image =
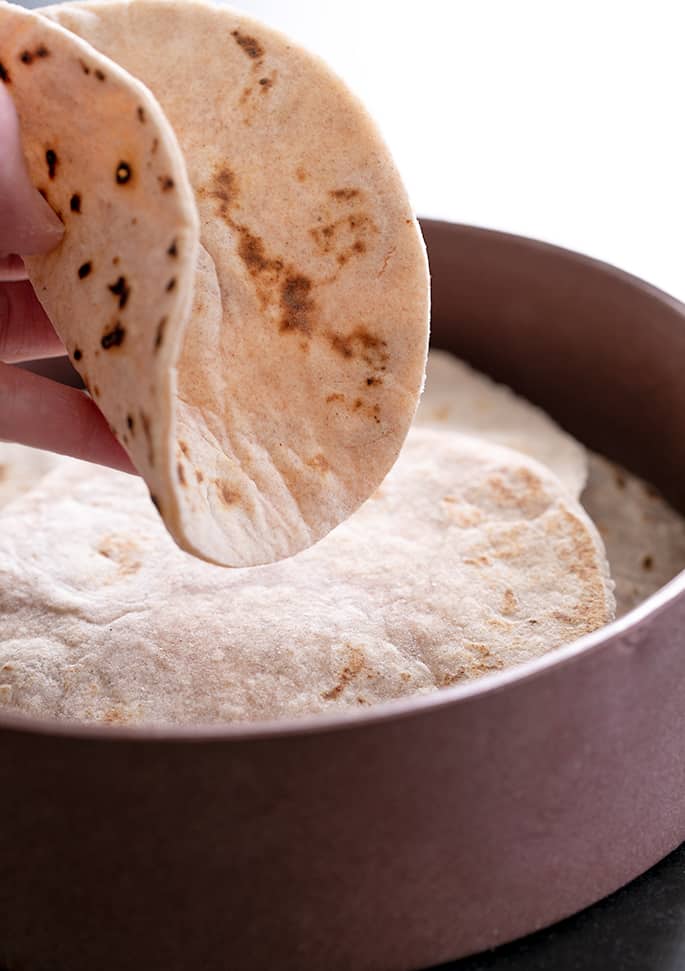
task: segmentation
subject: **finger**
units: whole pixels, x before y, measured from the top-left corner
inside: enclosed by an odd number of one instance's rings
[[[32,255],[49,251],[59,243],[64,227],[50,207],[31,183],[22,152],[19,125],[13,102],[4,85],[0,85],[0,256],[18,254]]]
[[[0,361],[10,363],[65,355],[64,346],[58,337],[35,295],[32,286],[26,281],[0,284]]]
[[[14,254],[0,259],[0,281],[12,281],[27,279],[27,273],[22,259]]]
[[[0,364],[0,440],[19,442],[30,446],[71,456],[133,474],[138,474],[125,451],[112,434],[106,421],[91,399],[82,392],[6,364]]]

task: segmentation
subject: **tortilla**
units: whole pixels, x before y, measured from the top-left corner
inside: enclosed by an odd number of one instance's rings
[[[449,428],[480,437],[530,455],[554,471],[575,498],[579,497],[587,479],[587,455],[583,446],[560,428],[546,413],[505,386],[497,383],[484,374],[473,369],[464,362],[443,351],[431,350],[428,360],[426,386],[416,417],[416,424],[439,428]]]
[[[459,683],[540,655],[609,621],[613,613],[613,594],[600,538],[583,510],[548,470],[520,453],[453,433],[413,428],[399,460],[380,489],[355,515],[310,550],[277,564],[246,570],[224,571],[179,552],[150,509],[143,485],[120,473],[62,465],[14,505],[0,532],[0,701],[13,710],[49,717],[117,723],[200,723],[270,719],[351,709]]]
[[[685,518],[671,507],[654,487],[602,456],[590,452],[589,465],[590,471],[588,483],[582,498],[582,504],[593,520],[603,538],[616,587],[617,616],[622,616],[659,589],[685,568]]]
[[[178,393],[174,402],[177,446],[172,480],[159,505],[167,526],[183,548],[216,563],[245,567],[285,557],[312,544],[349,515],[375,490],[396,458],[413,416],[422,384],[427,343],[429,291],[425,248],[401,181],[379,133],[359,102],[323,63],[274,30],[221,6],[170,0],[137,0],[52,7],[47,15],[87,40],[149,86],[171,121],[183,150],[201,215],[202,241],[193,314],[178,365]]]
[[[173,366],[191,305],[198,236],[197,213],[179,145],[157,102],[141,83],[68,31],[34,13],[0,1],[0,77],[18,109],[24,151],[32,180],[65,224],[64,239],[51,253],[24,260],[39,298],[90,391],[156,496],[167,505],[174,500],[168,486],[173,430],[170,401],[175,389]]]
[[[0,512],[16,498],[26,493],[38,483],[42,477],[56,465],[59,460],[56,455],[16,444],[0,442]]]

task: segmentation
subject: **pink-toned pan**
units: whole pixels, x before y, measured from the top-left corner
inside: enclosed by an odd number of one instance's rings
[[[557,920],[595,901],[637,875],[685,839],[685,582],[682,575],[626,618],[549,656],[461,687],[345,717],[212,729],[162,730],[78,727],[0,715],[0,965],[12,971],[219,971],[251,969],[351,971],[419,968],[495,945]],[[541,243],[463,226],[425,221],[434,284],[433,342],[456,352],[541,404],[579,438],[653,480],[682,509],[685,505],[685,308],[664,294],[608,266]]]

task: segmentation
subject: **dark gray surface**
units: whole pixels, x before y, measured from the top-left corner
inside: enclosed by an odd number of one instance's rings
[[[550,928],[490,952],[440,966],[439,971],[683,971],[685,967],[685,843],[680,848],[637,880],[594,906]]]

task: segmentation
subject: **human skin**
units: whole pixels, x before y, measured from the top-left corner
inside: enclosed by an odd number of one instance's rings
[[[135,471],[126,453],[111,433],[106,421],[92,400],[84,392],[65,386],[12,365],[26,361],[64,356],[65,349],[40,305],[27,278],[21,256],[45,253],[59,245],[63,232],[62,223],[30,182],[22,152],[19,125],[12,100],[0,84],[0,440],[15,442],[83,459],[129,472]]]

